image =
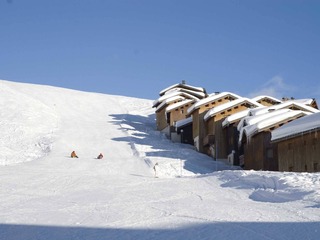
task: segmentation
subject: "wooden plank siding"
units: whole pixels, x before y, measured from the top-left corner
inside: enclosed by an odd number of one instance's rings
[[[156,112],[156,127],[158,131],[160,131],[166,128],[168,125],[165,112],[165,108],[164,108],[160,109],[160,110]]]
[[[206,122],[205,124],[204,118],[205,114],[211,109],[222,104],[229,102],[235,99],[234,97],[227,95],[225,97],[209,102],[201,106],[190,114],[193,118],[193,137],[194,139],[198,138],[199,139],[198,146],[198,151],[203,153],[207,153],[207,149],[203,145],[203,140],[206,136],[207,134],[205,128]]]
[[[226,109],[209,118],[208,120],[204,122],[205,136],[211,135],[215,136],[214,139],[214,143],[210,143],[210,145],[214,145],[215,147],[215,156],[212,156],[218,159],[226,159],[229,153],[228,140],[227,134],[227,130],[222,127],[222,123],[226,117],[252,107],[253,106],[247,103],[241,103],[241,104],[233,106],[232,108]],[[209,153],[207,148],[211,146],[204,146],[205,153]],[[234,139],[237,136],[233,136]]]
[[[244,147],[244,169],[249,170],[259,170],[278,171],[278,152],[276,143],[271,143],[271,134],[268,130],[267,132],[261,132],[252,137],[249,141],[245,140]]]
[[[239,152],[238,145],[239,135],[239,131],[237,130],[237,126],[238,122],[231,124],[228,126],[224,128],[226,134],[227,146],[226,150],[228,151],[226,153],[227,155],[231,153],[234,152],[234,158],[233,165],[235,165],[239,166]]]
[[[174,100],[176,101],[169,102],[166,104],[165,104],[160,108],[156,110],[156,124],[157,130],[161,131],[169,126],[173,126],[171,123],[174,121],[177,121],[185,118],[187,109],[190,106],[184,107],[183,105],[182,109],[184,109],[185,114],[181,114],[181,110],[180,113],[175,113],[173,117],[173,119],[177,118],[175,119],[177,120],[172,120],[172,119],[171,115],[166,113],[166,111],[167,107],[173,104],[180,102],[182,100]]]
[[[296,137],[284,140],[277,142],[278,146],[279,164],[279,171],[309,172],[320,172],[320,131],[314,131],[308,133],[302,134]]]
[[[276,104],[278,104],[278,102],[273,101],[267,98],[263,98],[265,99],[258,100],[257,102],[265,106],[272,106]]]
[[[169,113],[169,125],[171,126],[175,126],[175,123],[180,120],[185,119],[186,119],[187,114],[187,110],[190,106],[190,104],[186,104],[182,106],[180,106],[180,107],[168,112],[167,115],[167,117]]]

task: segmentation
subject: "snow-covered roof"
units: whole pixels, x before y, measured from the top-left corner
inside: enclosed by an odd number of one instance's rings
[[[200,99],[190,94],[185,92],[175,91],[173,92],[171,92],[164,95],[159,98],[153,102],[153,107],[158,107],[161,103],[167,99],[177,96],[181,96],[188,99],[193,99],[198,100]]]
[[[294,102],[290,100],[291,101],[287,101],[280,104],[274,105],[267,107],[252,109],[249,113],[249,115],[253,116],[263,114],[273,110],[281,109],[286,108],[295,107],[301,110],[302,110],[314,113],[319,112],[319,110],[309,106],[296,102]]]
[[[278,103],[282,103],[282,101],[276,98],[270,96],[264,95],[259,95],[261,96],[257,96],[253,98],[252,99],[252,100],[257,101],[257,102],[264,99],[268,99]]]
[[[225,97],[228,96],[234,97],[236,99],[242,98],[238,95],[233,93],[227,92],[222,92],[222,93],[210,95],[209,97],[202,99],[198,101],[194,104],[187,110],[188,114],[190,114],[195,110],[199,108],[204,105],[217,100]]]
[[[164,94],[166,94],[174,92],[185,92],[195,96],[201,99],[206,97],[206,93],[192,90],[183,88],[174,88],[170,90],[169,90]]]
[[[165,94],[168,91],[174,88],[182,88],[191,90],[199,92],[204,92],[205,94],[205,89],[201,87],[196,87],[189,85],[181,83],[177,83],[179,84],[175,84],[170,86],[166,88],[161,91],[160,91],[159,95],[161,96]]]
[[[316,113],[308,115],[302,118],[300,118],[280,127],[272,132],[272,136],[271,140],[274,141],[294,137],[298,134],[299,134],[310,131],[320,129],[320,113]]]
[[[240,129],[248,125],[251,125],[268,118],[285,113],[294,110],[288,109],[281,109],[273,111],[258,115],[254,116],[248,116],[241,119],[237,127],[238,131],[242,130]]]
[[[178,96],[174,96],[166,99],[159,104],[156,109],[156,113],[158,111],[167,105],[173,102],[177,101],[181,101],[185,99],[183,96],[177,95]]]
[[[258,103],[257,102],[247,98],[241,98],[234,100],[220,105],[215,107],[211,109],[205,114],[204,119],[206,121],[213,116],[220,112],[238,105],[241,104],[246,103],[250,104],[255,107],[261,107],[262,105]]]
[[[314,99],[310,98],[306,99],[294,99],[289,101],[293,102],[298,103],[306,105],[311,105],[314,101]]]
[[[186,99],[180,102],[178,102],[169,106],[166,108],[166,112],[169,112],[178,108],[186,104],[187,104],[191,103],[195,101],[194,99]]]
[[[245,110],[235,113],[229,116],[222,122],[222,126],[225,127],[232,123],[237,121],[247,116],[247,115],[250,110],[251,109],[245,109]]]
[[[240,145],[244,134],[249,138],[250,138],[256,134],[266,129],[270,128],[283,122],[287,121],[304,116],[310,114],[310,113],[299,110],[292,110],[281,114],[275,115],[271,117],[264,119],[254,124],[243,127],[240,131],[239,138],[239,143]]]
[[[177,128],[179,128],[189,124],[192,123],[192,115],[191,117],[177,121],[175,125],[177,131]]]

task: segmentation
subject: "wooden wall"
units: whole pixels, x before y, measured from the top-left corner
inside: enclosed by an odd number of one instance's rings
[[[239,165],[239,153],[238,144],[239,136],[239,132],[237,129],[237,124],[232,124],[225,128],[226,133],[227,147],[227,155],[231,153],[232,151],[236,152],[234,154],[234,165]]]
[[[165,129],[168,125],[165,114],[165,108],[162,109],[157,112],[156,113],[156,120],[157,130],[161,131],[161,130]]]
[[[316,131],[312,132],[297,136],[297,137],[278,142],[279,166],[279,171],[309,172],[320,172],[320,131]]]
[[[215,138],[216,154],[216,158],[219,159],[227,159],[227,141],[226,130],[222,128],[222,123],[224,119],[220,119],[220,120],[214,122],[215,134]]]
[[[187,110],[190,106],[191,105],[187,104],[185,105],[184,105],[178,108],[171,111],[170,112],[170,126],[174,126],[174,123],[177,121],[184,119],[186,119],[187,111]]]
[[[267,99],[262,99],[258,101],[259,103],[265,106],[271,106],[276,104],[278,103]]]
[[[278,153],[276,144],[271,143],[271,132],[261,132],[246,141],[244,148],[244,164],[245,164],[244,168],[247,170],[261,170],[278,171]]]

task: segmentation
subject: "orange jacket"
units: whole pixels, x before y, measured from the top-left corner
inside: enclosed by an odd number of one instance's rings
[[[77,158],[77,156],[74,150],[71,154],[71,158]]]

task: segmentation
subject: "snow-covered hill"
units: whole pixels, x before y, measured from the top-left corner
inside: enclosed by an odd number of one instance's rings
[[[251,239],[318,239],[320,231],[320,174],[298,173],[263,172],[235,170],[202,154],[197,153],[191,146],[173,143],[155,130],[154,110],[150,100],[83,92],[47,86],[0,81],[0,239],[69,239]],[[76,151],[80,158],[74,159],[69,157],[72,150]],[[156,162],[158,179],[154,177],[153,167]],[[101,160],[95,159],[101,151],[105,157]]]

